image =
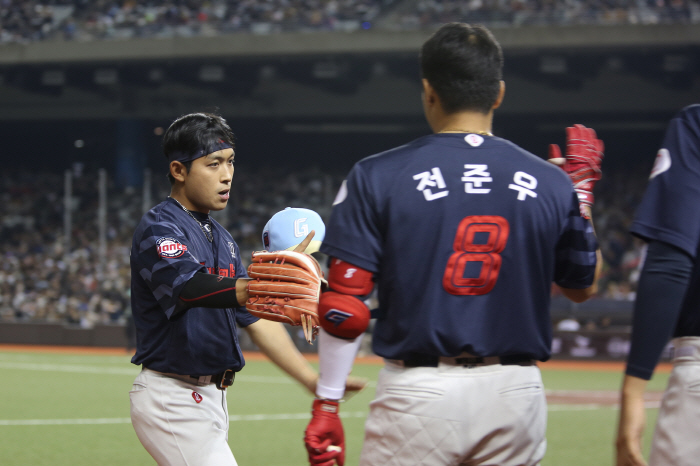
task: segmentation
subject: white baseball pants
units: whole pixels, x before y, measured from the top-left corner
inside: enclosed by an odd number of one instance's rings
[[[130,395],[132,424],[140,441],[159,466],[237,466],[236,462],[227,441],[229,425],[225,391],[216,389],[215,384],[200,386],[166,376],[144,368],[134,381]]]
[[[422,465],[431,466],[479,465],[484,466],[531,466],[539,464],[546,450],[546,401],[540,372],[537,366],[502,365],[498,364],[468,368],[440,363],[438,367],[404,368],[388,361],[379,376],[376,398],[370,405],[370,413],[365,425],[365,438],[360,463],[364,466]]]
[[[698,438],[698,429],[700,425],[700,337],[682,337],[673,340],[674,351],[673,368],[659,411],[651,449],[649,466],[697,466],[700,462],[700,442]]]

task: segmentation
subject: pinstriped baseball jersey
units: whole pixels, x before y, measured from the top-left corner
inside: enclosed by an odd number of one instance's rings
[[[472,134],[432,134],[392,150],[364,159],[355,165],[337,196],[321,251],[375,273],[379,296],[379,312],[373,335],[373,351],[389,359],[407,359],[421,355],[455,356],[465,352],[481,356],[526,355],[539,360],[549,359],[551,346],[550,295],[552,281],[566,288],[584,289],[593,284],[597,245],[591,224],[580,216],[578,202],[571,182],[563,171],[501,138]]]
[[[194,375],[211,375],[227,369],[241,370],[244,363],[237,336],[237,325],[246,326],[258,320],[241,307],[220,309],[193,308],[171,320],[180,293],[186,282],[197,272],[213,273],[234,278],[248,278],[241,261],[238,247],[226,230],[207,215],[192,211],[193,219],[174,199],[168,198],[143,216],[134,234],[131,252],[131,271],[132,275],[131,296],[132,309],[137,331],[137,350],[132,362],[160,372]],[[214,234],[211,244],[199,223]]]

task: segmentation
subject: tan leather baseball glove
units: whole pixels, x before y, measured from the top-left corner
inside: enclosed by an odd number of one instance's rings
[[[248,296],[246,308],[250,313],[260,318],[286,323],[295,326],[302,326],[306,340],[311,344],[318,331],[318,315],[317,310],[323,279],[323,274],[316,260],[308,254],[286,250],[270,252],[266,251],[253,252],[252,262],[248,268],[248,275],[252,280],[247,284]]]

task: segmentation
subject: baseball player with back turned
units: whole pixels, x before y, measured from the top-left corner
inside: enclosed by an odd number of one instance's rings
[[[491,133],[493,112],[503,101],[502,49],[487,28],[458,23],[445,24],[423,44],[420,56],[425,116],[434,133],[356,163],[338,192],[321,250],[330,256],[329,290],[321,295],[319,310],[320,379],[304,439],[311,465],[344,464],[344,435],[338,412],[345,379],[351,368],[360,335],[369,321],[369,312],[361,300],[377,286],[379,305],[372,341],[373,352],[385,358],[366,424],[361,465],[538,465],[546,450],[546,400],[537,362],[549,359],[552,333],[549,308],[552,280],[568,298],[581,303],[594,293],[597,274],[597,242],[589,219],[593,182],[599,178],[602,146],[592,130],[579,126],[567,129],[566,158],[556,157],[563,170]]]
[[[131,294],[133,314],[137,332],[137,351],[131,362],[143,366],[130,391],[132,424],[140,441],[159,465],[235,465],[236,461],[227,442],[229,428],[226,391],[245,362],[238,342],[237,327],[244,327],[254,343],[276,364],[313,393],[318,375],[300,354],[282,324],[266,320],[259,320],[246,311],[245,304],[249,297],[249,280],[240,258],[239,248],[226,230],[209,216],[209,211],[222,209],[227,205],[233,172],[233,134],[223,118],[213,114],[195,113],[178,118],[163,135],[163,151],[169,163],[170,196],[143,216],[134,234],[131,252]],[[300,244],[300,250],[306,247],[311,239],[311,235]]]
[[[646,466],[641,451],[641,439],[646,422],[644,392],[664,348],[672,336],[674,349],[673,368],[658,416],[648,463],[653,466],[693,466],[700,463],[700,442],[698,436],[700,411],[700,303],[700,104],[683,108],[670,122],[661,148],[658,152],[646,192],[637,210],[631,233],[648,242],[648,250],[640,277],[634,312],[632,338],[621,395],[621,406],[617,439],[617,466]]]

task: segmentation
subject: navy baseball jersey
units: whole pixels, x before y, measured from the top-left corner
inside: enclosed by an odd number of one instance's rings
[[[566,288],[582,289],[593,285],[597,245],[590,222],[582,218],[572,183],[562,170],[505,140],[489,136],[442,133],[427,136],[395,149],[364,159],[353,167],[336,198],[321,251],[375,273],[378,288],[379,310],[373,334],[373,351],[391,360],[424,356],[456,356],[465,351],[480,356],[524,355],[541,360],[549,359],[551,344],[550,297],[552,280]]]
[[[647,241],[656,240],[670,244],[684,251],[695,260],[694,267],[678,321],[673,336],[700,336],[700,262],[698,258],[698,250],[700,246],[700,105],[692,105],[681,110],[670,122],[661,148],[658,152],[649,183],[637,211],[631,230],[633,234]]]
[[[223,309],[191,308],[182,314],[174,316],[174,311],[184,284],[197,272],[212,273],[234,278],[248,278],[241,262],[238,247],[226,230],[206,214],[185,211],[174,199],[168,198],[143,216],[134,234],[131,252],[131,299],[133,316],[137,330],[137,350],[132,362],[156,371],[199,376],[215,374],[227,369],[241,370],[244,363],[237,336],[237,325],[246,326],[258,320],[241,307]],[[213,234],[213,242],[209,241],[203,227]]]

